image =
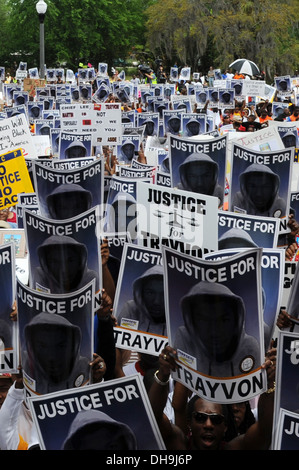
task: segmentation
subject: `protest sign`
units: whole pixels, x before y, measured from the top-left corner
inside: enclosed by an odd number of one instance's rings
[[[140,140],[141,140],[139,135],[125,135],[127,136],[122,136],[120,144],[116,146],[116,154],[118,161],[121,165],[124,164],[128,165],[132,163],[132,161],[138,157],[138,153],[140,149]]]
[[[243,95],[247,97],[262,96],[266,95],[265,94],[265,85],[266,85],[265,81],[259,80],[244,80],[243,82],[242,91]]]
[[[291,191],[290,200],[290,209],[294,215],[294,219],[296,220],[298,219],[299,209],[299,192],[297,191]]]
[[[110,181],[109,190],[106,204],[105,225],[105,232],[110,233],[129,232],[132,240],[136,240],[137,232],[136,233],[137,218],[137,182],[139,181],[132,178],[121,178],[113,175]]]
[[[203,88],[200,88],[195,90],[195,99],[197,104],[200,108],[204,108],[209,98],[208,94],[208,90]]]
[[[233,212],[225,211],[218,211],[218,245],[219,249],[248,246],[249,247],[257,246],[267,248],[276,248],[277,246],[279,231],[279,220],[271,217],[266,218],[257,216],[253,216],[245,214],[237,214]]]
[[[28,395],[43,394],[66,389],[80,387],[89,383],[91,370],[90,366],[93,356],[93,331],[95,287],[95,280],[90,281],[83,287],[73,292],[59,295],[39,292],[24,285],[17,279],[16,294],[18,312],[21,358],[24,384]]]
[[[144,126],[144,137],[158,136],[159,132],[158,133],[159,123],[159,113],[155,113],[146,112],[142,113],[138,113],[137,116],[137,127]]]
[[[219,109],[225,110],[226,109],[232,109],[235,107],[235,103],[234,99],[235,99],[234,93],[235,89],[223,88],[219,88],[218,91],[219,101],[218,105]]]
[[[119,451],[153,450],[166,450],[142,381],[137,375],[86,386],[75,390],[67,390],[38,397],[32,397],[28,399],[29,405],[38,434],[41,450],[97,450],[118,452],[109,454],[105,461],[108,464],[117,464],[120,457]],[[86,423],[82,429],[81,416]],[[91,438],[95,431],[97,436]],[[78,436],[80,444],[76,443]],[[90,426],[94,429],[93,433]],[[134,457],[125,457],[131,459]]]
[[[276,126],[269,125],[269,126],[263,129],[253,132],[243,134],[239,132],[231,136],[231,145],[228,145],[228,158],[231,154],[231,147],[233,143],[235,143],[243,147],[245,147],[258,152],[278,151],[282,150],[284,146],[278,131],[277,132]]]
[[[171,178],[169,174],[158,170],[156,172],[155,182],[157,185],[164,186],[168,188],[171,188],[172,186],[171,182]]]
[[[48,135],[32,135],[32,140],[34,145],[36,149],[36,153],[38,157],[46,157],[44,156],[50,157],[51,153],[51,149],[50,138]]]
[[[286,76],[282,76],[274,77],[274,83],[279,95],[283,96],[291,94],[292,91],[291,86],[291,79],[290,75],[284,75]]]
[[[58,294],[77,290],[88,283],[92,279],[96,279],[96,292],[102,287],[102,274],[99,244],[96,231],[98,220],[98,211],[96,206],[74,218],[60,221],[46,218],[24,209],[24,226],[29,256],[30,280],[30,287],[39,291]]]
[[[292,324],[287,330],[293,332],[299,332],[299,311],[298,307],[299,303],[298,290],[299,276],[299,272],[298,263],[294,260],[295,264],[296,264],[292,281],[288,296],[286,306],[287,313],[292,316],[291,320]]]
[[[162,253],[165,281],[165,297],[166,319],[169,344],[178,351],[178,368],[173,374],[173,378],[182,383],[193,392],[210,401],[221,403],[233,403],[251,399],[267,389],[266,371],[260,368],[264,361],[263,321],[261,290],[261,262],[262,248],[250,249],[225,259],[216,261],[204,260],[179,253],[167,247],[162,247]]]
[[[20,258],[24,258],[26,254],[26,245],[25,234],[23,228],[6,228],[4,229],[0,229],[0,244],[11,243],[15,244],[14,245],[15,251],[15,257],[16,259]]]
[[[64,160],[56,159],[52,159],[46,163],[50,164],[45,166],[50,166],[54,169],[59,170],[72,170],[81,168],[87,165],[88,165],[96,160],[96,156],[89,156],[91,157],[76,158]],[[47,162],[41,162],[44,164]],[[39,159],[39,163],[41,163],[40,161]]]
[[[289,213],[290,187],[294,149],[286,149],[278,151],[255,151],[232,142],[232,161],[231,180],[229,198],[229,210],[232,212],[255,215],[279,218],[286,218]]]
[[[273,443],[282,410],[294,413],[299,417],[298,396],[298,352],[299,338],[298,333],[284,331],[280,330],[278,334],[277,350],[276,375],[275,381],[276,385],[274,400],[273,437]],[[290,436],[295,433],[290,426],[289,431]],[[276,436],[278,441],[280,439],[282,434],[280,429],[280,433]]]
[[[27,119],[25,115],[21,114],[16,116],[1,120],[0,127],[0,153],[12,152],[13,150],[20,149],[22,150],[22,153],[25,158],[37,158],[35,147],[33,143]]]
[[[182,113],[181,116],[181,121],[182,135],[186,137],[193,137],[205,133],[206,129],[206,116],[205,114],[195,113]]]
[[[122,132],[121,119],[121,110],[120,103],[93,103],[95,104],[88,103],[86,104],[72,104],[68,105],[62,104],[60,108],[61,114],[61,130],[67,132],[88,133],[92,133],[92,145],[95,146],[100,144],[103,145],[115,144],[119,143]]]
[[[61,131],[60,134],[59,146],[59,150],[58,154],[60,159],[66,159],[83,158],[88,157],[92,155],[92,134],[82,133],[84,134],[79,134],[75,132],[69,133]]]
[[[172,186],[176,188],[216,197],[220,208],[223,204],[225,183],[226,165],[226,155],[227,137],[223,136],[216,138],[206,139],[199,137],[195,139],[169,136],[169,146],[170,172],[172,176]]]
[[[281,408],[279,411],[279,415],[277,419],[277,426],[271,450],[282,450],[286,451],[293,450],[298,450],[299,422],[299,414]]]
[[[38,119],[41,119],[43,108],[44,110],[44,102],[42,101],[37,101],[31,102],[31,101],[27,103],[28,116],[30,120],[30,121],[34,121]]]
[[[68,219],[78,215],[98,205],[103,212],[103,176],[104,172],[103,165],[103,160],[100,159],[74,170],[66,169],[65,170],[49,168],[37,162],[34,165],[33,175],[35,183],[35,187],[41,214],[42,216],[57,220]]]
[[[22,105],[13,106],[9,108],[5,108],[6,117],[8,118],[19,115],[20,114],[24,114],[27,120],[28,124],[29,124],[28,114],[27,110],[27,106],[24,104],[20,104]]]
[[[22,193],[33,192],[33,188],[26,164],[21,148],[0,155],[0,209],[2,210],[15,205],[18,201],[18,194]]]
[[[36,214],[38,214],[40,213],[39,204],[33,205],[28,205],[24,204],[24,205],[17,204],[15,207],[16,212],[16,216],[17,224],[18,229],[23,229],[24,227],[23,219],[24,217],[24,209],[27,209],[31,211]]]
[[[13,321],[10,316],[15,298],[15,248],[14,243],[6,243],[0,245],[0,295],[1,299],[0,318],[0,373],[17,373],[19,363],[18,332],[18,326],[17,322]]]
[[[36,88],[40,87],[44,87],[46,82],[44,79],[37,79],[29,78],[25,78],[23,81],[23,85],[24,91],[28,91],[29,95],[30,96],[35,97],[36,93]]]
[[[171,97],[172,105],[174,110],[180,111],[188,113],[192,112],[192,110],[191,97],[187,98],[183,95],[174,95]]]
[[[202,257],[203,253],[217,249],[218,243],[217,199],[213,197],[200,194],[172,189],[164,188],[157,185],[137,181],[137,190],[138,214],[137,236],[140,245],[149,248],[160,249],[164,245],[177,249],[183,253],[187,253]]]
[[[180,110],[164,110],[163,113],[163,121],[164,135],[168,133],[175,135],[179,134],[181,130],[181,119],[182,111]]]
[[[154,183],[155,179],[156,168],[154,167],[147,169],[128,168],[126,167],[120,166],[119,173],[119,177],[122,178],[140,179],[144,180],[146,179]]]
[[[164,272],[162,264],[162,256],[161,251],[130,244],[124,246],[114,303],[114,314],[116,317],[118,326],[115,331],[116,345],[121,348],[126,348],[153,355],[159,355],[167,341],[166,334],[166,327],[164,297]]]
[[[131,243],[131,239],[129,233],[103,233],[102,231],[100,238],[101,242],[106,241],[108,245],[109,255],[107,263],[108,268],[110,273],[113,278],[116,288],[118,281],[119,271],[124,247],[126,243]]]

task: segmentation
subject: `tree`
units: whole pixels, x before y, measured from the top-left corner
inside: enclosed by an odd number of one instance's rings
[[[154,53],[159,54],[167,60],[173,62],[178,61],[183,64],[188,64],[196,71],[199,58],[203,55],[206,49],[208,36],[207,24],[207,11],[204,0],[164,0],[156,2],[148,8],[146,12],[148,19],[146,24],[147,30],[147,43],[149,47]]]
[[[282,4],[281,0],[245,0],[241,2],[237,0],[219,0],[217,2],[197,0],[158,0],[147,9],[147,45],[153,53],[160,53],[168,60],[173,61],[178,60],[181,65],[189,64],[195,72],[199,59],[204,68],[203,72],[207,71],[209,64],[217,68],[226,69],[234,59],[245,57],[257,63],[261,69],[266,71],[269,78],[273,78],[274,73],[281,74],[293,73],[298,67],[299,35],[298,30],[298,15],[293,14],[298,6],[298,0],[286,0]]]
[[[53,67],[61,64],[73,69],[78,67],[80,61],[92,63],[96,67],[100,61],[111,63],[115,58],[126,57],[132,46],[144,42],[144,9],[142,0],[60,0],[56,2],[52,0],[46,0],[48,6],[45,18],[45,59],[47,67]],[[8,56],[12,53],[19,52],[18,58],[30,57],[30,66],[39,66],[39,23],[36,8],[36,0],[6,0],[9,13],[6,24],[9,32],[5,54]]]

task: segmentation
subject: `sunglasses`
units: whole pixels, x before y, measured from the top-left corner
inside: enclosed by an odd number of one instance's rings
[[[213,425],[219,425],[223,423],[225,418],[224,417],[223,415],[215,413],[207,414],[209,413],[199,412],[194,412],[192,413],[194,417],[194,418],[198,423],[203,424],[207,421],[208,417],[210,419]]]

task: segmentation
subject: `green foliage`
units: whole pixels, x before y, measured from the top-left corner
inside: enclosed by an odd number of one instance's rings
[[[95,67],[101,61],[111,64],[115,58],[121,57],[125,58],[135,44],[144,44],[144,2],[137,0],[45,0],[48,6],[44,22],[45,36],[45,56],[46,64],[50,67],[65,63],[68,67],[77,68],[79,62],[91,62]],[[39,22],[36,10],[36,0],[0,0],[5,4],[7,9],[10,13],[5,22],[9,31],[7,44],[4,55],[8,58],[11,53],[20,52],[15,58],[24,57],[30,53],[30,66],[39,66]]]
[[[226,69],[233,60],[244,57],[254,61],[259,65],[261,70],[267,71],[269,77],[273,77],[273,73],[284,74],[293,73],[298,67],[298,52],[299,44],[298,21],[298,0],[287,0],[283,2],[279,0],[220,0],[216,2],[197,0],[157,0],[154,5],[149,7],[147,11],[148,18],[147,25],[147,45],[153,53],[159,53],[172,62],[178,61],[183,65],[187,62],[195,71],[199,59],[202,66],[201,72],[205,73],[211,64],[216,68]]]
[[[79,62],[91,62],[96,68],[99,61],[107,62],[111,66],[119,59],[124,60],[133,55],[141,62],[148,62],[153,64],[156,57],[160,56],[166,64],[190,65],[193,70],[200,70],[205,73],[211,64],[216,68],[226,69],[233,60],[239,57],[246,57],[254,61],[271,77],[274,73],[283,74],[291,73],[298,68],[299,31],[298,26],[298,0],[218,0],[217,2],[204,0],[46,0],[48,7],[45,19],[45,60],[48,67],[61,65],[74,69],[78,67]],[[0,55],[0,65],[17,65],[20,60],[27,60],[30,67],[39,66],[39,23],[36,7],[37,0],[0,0],[1,29],[2,33]]]

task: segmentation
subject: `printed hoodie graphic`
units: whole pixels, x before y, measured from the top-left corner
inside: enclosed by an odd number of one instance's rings
[[[137,443],[135,435],[129,426],[115,420],[103,412],[96,410],[89,410],[85,411],[82,411],[77,414],[70,427],[68,435],[62,446],[62,450],[137,450]],[[82,438],[87,436],[84,442],[88,442],[88,449],[82,444]]]
[[[279,175],[274,173],[268,166],[261,164],[253,164],[248,166],[244,172],[240,174],[240,190],[234,197],[232,206],[234,211],[240,209],[248,214],[255,215],[261,215],[273,217],[282,217],[286,215],[286,202],[279,196],[280,180]]]
[[[189,293],[181,299],[181,307],[184,323],[177,331],[174,347],[196,358],[198,371],[209,376],[228,377],[250,372],[254,368],[259,366],[259,344],[255,338],[246,334],[245,329],[245,306],[242,298],[236,295],[227,287],[221,284],[201,281],[190,289]],[[221,303],[221,307],[217,313],[217,303]]]
[[[133,296],[133,300],[130,300],[125,303],[118,317],[119,319],[124,318],[138,320],[138,330],[141,331],[153,333],[166,336],[165,304],[164,301],[164,290],[162,296],[160,291],[160,295],[158,295],[158,291],[152,294],[153,295],[150,308],[154,309],[152,313],[149,310],[144,299],[143,290],[146,282],[155,279],[159,279],[164,289],[163,282],[164,271],[162,266],[154,266],[145,271],[139,278],[135,279],[132,286]]]
[[[36,392],[42,394],[74,387],[78,387],[88,383],[89,379],[90,369],[88,358],[80,357],[81,337],[81,331],[79,327],[71,323],[64,317],[56,314],[41,312],[32,319],[24,328],[24,338],[26,346],[26,351],[22,352],[22,361],[24,364],[24,370],[28,376],[36,382]]]
[[[87,285],[92,279],[96,279],[96,285],[98,285],[98,274],[94,271],[87,268],[87,249],[85,245],[68,236],[57,236],[55,235],[48,238],[37,248],[37,252],[40,264],[33,274],[33,288],[37,290],[56,294],[61,293],[66,293],[75,291]]]

